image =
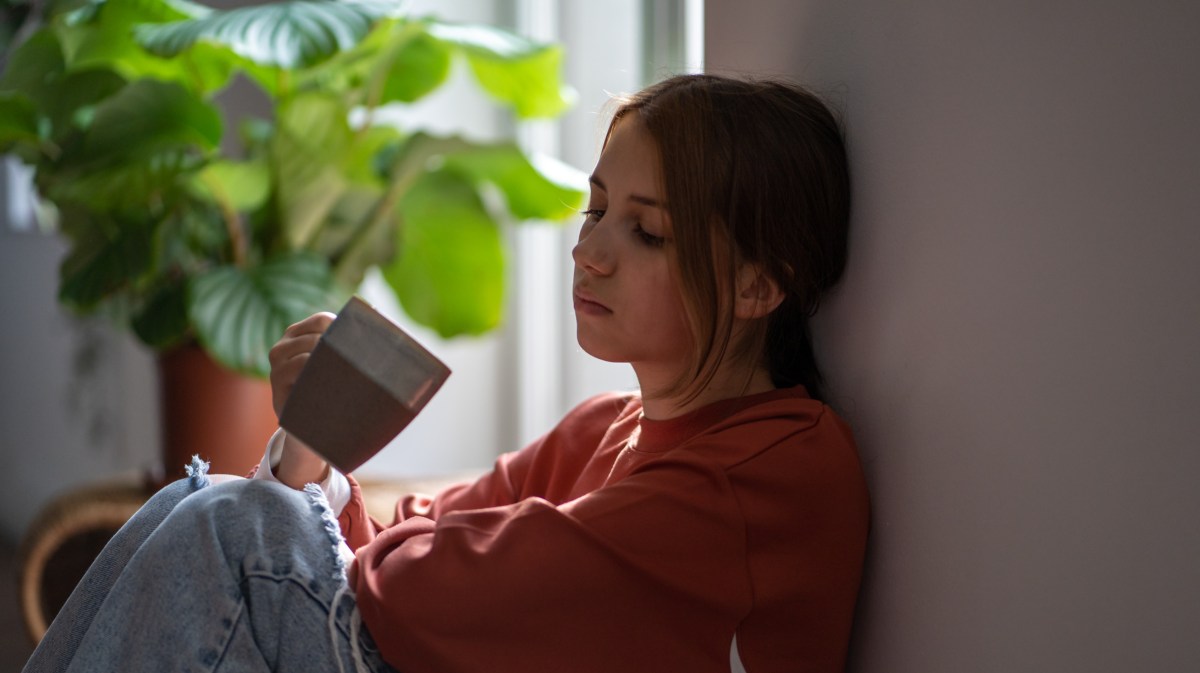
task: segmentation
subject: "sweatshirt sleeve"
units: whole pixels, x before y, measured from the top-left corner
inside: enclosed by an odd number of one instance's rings
[[[397,502],[390,525],[396,525],[415,517],[436,520],[448,512],[506,506],[532,496],[542,496],[561,503],[566,497],[548,490],[561,481],[560,472],[576,469],[580,461],[585,462],[615,416],[625,408],[630,398],[627,393],[611,393],[593,397],[577,406],[552,430],[519,451],[501,455],[495,462],[491,471],[474,481],[453,485],[434,496],[419,494],[406,495]],[[339,518],[343,534],[352,550],[371,542],[386,527],[368,515],[360,486],[351,475],[346,475],[349,487],[348,501]],[[576,445],[576,450],[567,450],[566,445]]]
[[[470,670],[482,661],[492,662],[491,670],[551,670],[570,660],[575,670],[721,670],[713,664],[728,666],[728,637],[736,625],[728,620],[749,608],[750,593],[744,570],[743,525],[725,475],[696,463],[664,459],[646,465],[619,482],[559,506],[537,497],[502,506],[446,512],[435,520],[415,516],[381,532],[369,544],[359,547],[353,583],[362,616],[389,664],[401,670],[447,671]],[[518,644],[533,642],[539,647],[523,648]]]
[[[502,455],[496,462],[492,470],[475,481],[452,485],[436,495],[408,494],[397,500],[393,520],[388,524],[394,526],[415,517],[434,519],[447,512],[466,509],[477,509],[498,506],[515,502],[520,476],[536,447],[532,446],[520,452]],[[352,550],[367,544],[388,527],[368,514],[360,485],[352,475],[346,475],[348,486],[347,502],[338,516],[343,535]]]

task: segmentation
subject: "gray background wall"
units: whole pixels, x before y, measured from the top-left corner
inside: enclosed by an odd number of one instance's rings
[[[873,493],[874,528],[851,668],[860,672],[1200,671],[1200,383],[1200,4],[1181,2],[975,2],[859,0],[773,1],[707,0],[706,53],[708,70],[770,72],[802,80],[826,92],[846,110],[857,191],[851,266],[844,285],[819,325],[820,343],[841,407],[856,425]]]

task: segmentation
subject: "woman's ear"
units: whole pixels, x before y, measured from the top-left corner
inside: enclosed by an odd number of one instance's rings
[[[750,263],[742,263],[738,269],[734,314],[737,319],[750,320],[766,316],[778,307],[784,299],[784,294],[779,285],[775,280],[763,272],[759,265]]]

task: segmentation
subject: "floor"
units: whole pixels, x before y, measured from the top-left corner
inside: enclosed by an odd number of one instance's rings
[[[0,673],[19,673],[32,652],[33,646],[26,635],[24,624],[22,620],[18,600],[18,569],[16,561],[16,549],[9,543],[3,541],[0,545],[0,580]]]

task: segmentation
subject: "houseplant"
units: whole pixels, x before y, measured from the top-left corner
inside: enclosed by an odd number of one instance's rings
[[[333,309],[377,266],[409,316],[446,336],[483,333],[498,325],[501,312],[504,256],[500,225],[506,221],[561,219],[576,209],[583,195],[580,175],[560,165],[530,159],[511,142],[479,143],[460,137],[442,137],[377,122],[381,109],[417,101],[444,83],[456,58],[466,61],[480,88],[519,117],[554,116],[568,106],[569,92],[558,77],[562,51],[488,26],[453,24],[405,14],[400,0],[291,0],[218,11],[181,0],[77,0],[51,4],[43,26],[10,53],[0,80],[0,151],[12,152],[33,168],[38,195],[57,210],[58,229],[70,244],[60,274],[59,301],[75,310],[109,314],[148,345],[166,352],[194,342],[226,369],[260,377],[268,372],[267,351],[288,324],[315,311]],[[271,108],[231,129],[214,99],[238,75],[254,83]]]

